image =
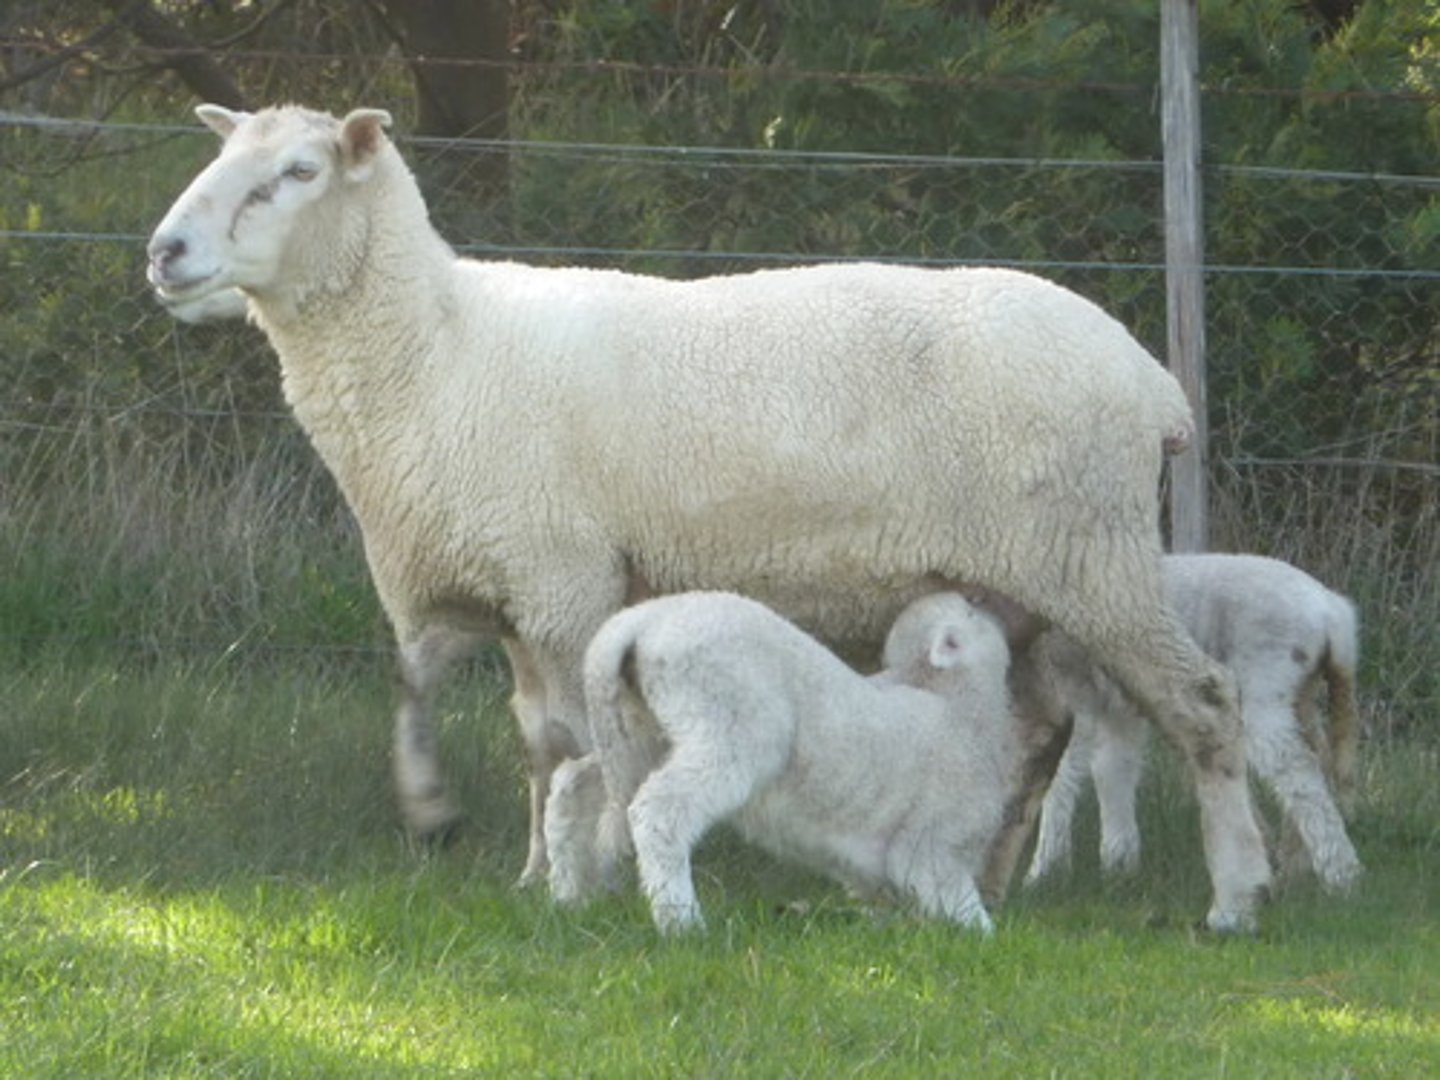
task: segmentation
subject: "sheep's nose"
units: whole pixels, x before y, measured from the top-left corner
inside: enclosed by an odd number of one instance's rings
[[[184,256],[188,250],[185,240],[177,237],[168,241],[158,238],[150,244],[149,255],[151,263],[158,270],[162,270],[170,263]]]

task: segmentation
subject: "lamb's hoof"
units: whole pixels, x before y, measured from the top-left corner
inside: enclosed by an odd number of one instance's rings
[[[663,938],[678,938],[701,933],[705,930],[705,921],[697,906],[691,905],[660,905],[652,907],[652,917],[656,927]]]
[[[1223,911],[1212,908],[1205,918],[1205,928],[1215,935],[1229,937],[1254,936],[1258,931],[1258,918],[1253,910],[1239,911]]]
[[[1023,891],[1036,892],[1050,887],[1056,882],[1066,877],[1069,873],[1068,867],[1061,869],[1052,867],[1037,870],[1032,868],[1023,878],[1021,887]]]
[[[704,920],[698,918],[691,920],[657,922],[657,929],[661,937],[667,940],[678,940],[703,934],[706,928]]]
[[[1364,874],[1363,867],[1358,861],[1343,866],[1321,877],[1322,888],[1329,896],[1344,897],[1352,896]]]

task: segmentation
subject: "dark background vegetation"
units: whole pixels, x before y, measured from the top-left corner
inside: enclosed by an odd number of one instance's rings
[[[290,99],[339,111],[361,104],[389,108],[444,234],[465,252],[538,262],[584,262],[686,277],[827,257],[998,263],[1031,268],[1097,299],[1161,356],[1165,340],[1155,0],[868,0],[594,0],[168,2],[8,0],[0,5],[0,553],[0,658],[16,664],[79,649],[143,660],[179,651],[325,659],[384,648],[385,635],[347,516],[281,405],[273,356],[245,325],[181,327],[155,308],[142,283],[143,238],[215,145],[191,118],[201,99],[247,108]],[[1385,0],[1216,0],[1200,4],[1214,546],[1277,553],[1358,597],[1366,625],[1365,689],[1375,731],[1434,735],[1440,640],[1436,490],[1440,466],[1440,16],[1431,5]]]

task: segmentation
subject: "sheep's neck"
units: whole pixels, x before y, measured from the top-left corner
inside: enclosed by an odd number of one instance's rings
[[[377,473],[386,469],[409,470],[409,462],[378,450],[381,443],[393,452],[416,448],[413,417],[424,414],[417,401],[426,396],[432,358],[444,351],[436,336],[445,333],[442,315],[445,284],[454,256],[430,226],[417,189],[397,157],[392,165],[398,174],[381,180],[375,191],[384,193],[352,227],[358,239],[351,257],[338,264],[344,269],[293,303],[257,297],[260,321],[280,357],[286,399],[358,514],[364,518],[363,491],[389,486],[378,482]]]

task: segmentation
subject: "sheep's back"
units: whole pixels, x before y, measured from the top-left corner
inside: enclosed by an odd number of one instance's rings
[[[1160,438],[1156,417],[1175,383],[1112,318],[1069,291],[1017,271],[834,265],[679,282],[608,272],[462,262],[456,298],[460,341],[481,343],[432,385],[440,403],[429,419],[448,414],[461,444],[425,463],[425,473],[503,458],[484,483],[456,474],[453,485],[494,501],[494,551],[509,543],[522,559],[529,534],[579,549],[599,543],[621,553],[657,592],[722,588],[757,596],[827,637],[877,642],[903,604],[939,580],[978,580],[1023,597],[1037,565],[1036,538],[1065,550],[1069,533],[1134,537],[1153,533]],[[1055,571],[1107,574],[1105,553],[1090,551],[1083,565]],[[471,545],[482,509],[462,524]]]

